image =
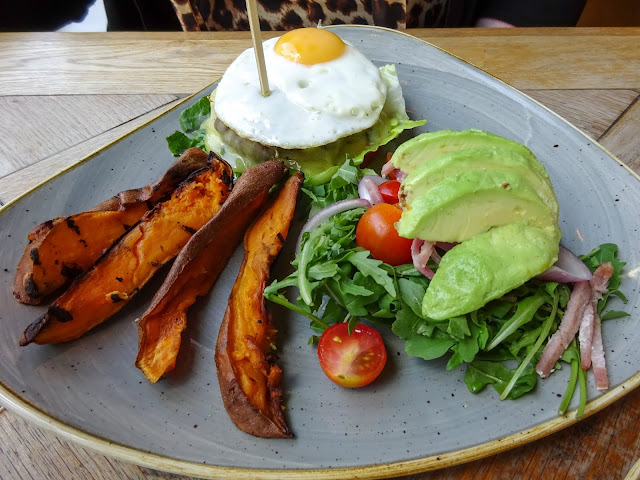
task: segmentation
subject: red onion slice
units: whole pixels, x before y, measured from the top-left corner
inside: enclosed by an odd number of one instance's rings
[[[373,205],[385,202],[379,190],[378,186],[385,181],[382,177],[371,175],[365,175],[358,184],[358,193],[361,199],[364,199],[368,201]]]
[[[384,165],[381,170],[381,176],[389,178],[392,174],[395,178],[395,179],[401,182],[406,178],[408,174],[407,174],[401,170],[396,168],[389,160]]]
[[[563,283],[569,283],[588,280],[591,280],[592,274],[589,269],[582,260],[565,247],[560,246],[557,262],[543,273],[536,277],[542,280]]]
[[[397,170],[394,170],[394,175],[399,182],[402,182],[408,175],[408,174],[399,169],[395,169]]]
[[[436,242],[436,247],[437,247],[446,252],[452,249],[453,247],[457,245],[457,243],[445,242]]]
[[[383,166],[381,170],[381,176],[386,177],[387,177],[396,169],[394,165],[389,161],[387,161]]]
[[[362,178],[371,180],[378,186],[387,181],[387,179],[377,175],[366,175]]]
[[[434,246],[434,242],[427,242],[417,238],[413,240],[411,248],[411,253],[414,267],[427,278],[432,279],[435,273],[429,268],[425,266],[432,254]]]
[[[319,211],[307,221],[299,235],[296,247],[296,251],[300,250],[303,234],[313,230],[334,215],[349,210],[357,208],[369,208],[372,206],[370,202],[361,198],[356,198],[339,201]]]

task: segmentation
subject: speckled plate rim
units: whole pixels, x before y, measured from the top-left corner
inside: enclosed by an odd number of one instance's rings
[[[328,469],[254,469],[209,465],[170,458],[119,444],[70,426],[56,419],[33,405],[0,381],[0,399],[7,409],[39,427],[101,454],[150,468],[185,475],[205,478],[285,480],[303,477],[310,479],[378,479],[419,473],[453,466],[491,456],[537,440],[570,426],[581,420],[576,417],[576,410],[517,433],[468,448],[410,460],[355,467]],[[361,25],[338,25],[327,28],[360,28],[364,30],[378,30],[409,37],[443,52],[488,75],[510,88],[515,90],[578,132],[599,148],[640,181],[640,176],[631,169],[603,146],[566,120],[534,99],[480,68],[430,43],[403,32],[381,27]],[[23,193],[0,208],[0,215],[17,201],[46,184],[53,179],[89,160],[113,145],[187,102],[213,85],[215,81],[118,138],[112,141]],[[582,420],[612,404],[640,386],[640,371],[626,381],[587,403]]]

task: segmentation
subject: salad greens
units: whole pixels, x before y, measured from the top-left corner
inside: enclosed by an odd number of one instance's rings
[[[303,235],[300,249],[292,263],[294,271],[284,279],[275,281],[264,290],[267,299],[307,317],[314,332],[321,333],[334,323],[348,322],[350,333],[362,319],[390,328],[395,335],[405,340],[405,353],[428,360],[448,356],[446,370],[453,370],[465,364],[464,380],[470,392],[478,393],[490,384],[503,399],[515,399],[532,390],[539,378],[534,368],[551,333],[557,330],[571,293],[567,285],[533,279],[501,298],[493,301],[473,312],[441,321],[423,317],[422,302],[430,281],[410,264],[393,267],[373,258],[369,252],[356,244],[356,226],[365,209],[357,208],[333,216],[314,230]],[[358,167],[361,158],[347,158],[343,164],[333,169],[321,178],[308,178],[302,190],[308,199],[310,214],[339,201],[358,197],[358,184],[363,176],[377,174],[372,170]],[[201,121],[211,113],[209,99],[206,95],[180,114],[180,130],[167,137],[168,147],[176,157],[191,147],[204,148],[205,130],[201,128]],[[621,268],[626,264],[617,258],[618,246],[607,242],[580,258],[593,272],[602,262],[611,262],[614,268],[608,291],[598,303],[598,313],[602,321],[629,316],[627,312],[614,310],[603,311],[610,297],[617,296],[626,304],[627,299],[619,289]],[[570,380],[558,411],[561,415],[565,413],[576,389],[580,384],[580,398],[577,416],[581,417],[586,401],[586,372],[580,368],[580,349],[574,340],[560,359],[571,368]],[[284,294],[289,287],[296,287],[300,294],[293,302]],[[435,272],[439,266],[431,260],[427,266]],[[319,335],[311,335],[309,344],[318,343]],[[562,369],[559,361],[554,368]]]
[[[188,149],[194,147],[204,149],[204,144],[205,130],[200,128],[203,117],[210,115],[210,102],[208,96],[204,96],[191,106],[182,111],[180,115],[179,120],[182,131],[176,131],[166,138],[169,149],[175,157],[178,157]]]
[[[362,319],[390,327],[395,335],[405,340],[405,350],[408,355],[430,360],[447,355],[446,370],[452,370],[464,365],[466,370],[464,380],[470,392],[477,393],[490,384],[503,399],[514,399],[532,390],[538,378],[535,368],[549,335],[557,329],[571,293],[567,285],[533,279],[508,294],[471,313],[441,321],[423,317],[421,304],[430,282],[411,265],[393,267],[371,257],[368,251],[357,246],[355,238],[356,225],[365,209],[359,208],[335,215],[314,230],[303,235],[300,249],[292,263],[295,270],[286,278],[275,281],[264,290],[266,298],[308,317],[312,331],[320,333],[332,324],[347,321],[352,329]],[[340,200],[357,197],[357,186],[360,179],[371,172],[358,168],[348,159],[326,185],[305,186],[303,190],[309,198],[313,209],[319,209]],[[609,291],[598,305],[598,313],[602,312],[609,297],[616,296],[626,302],[624,295],[619,291],[620,271],[625,264],[617,259],[617,245],[603,244],[581,258],[592,271],[601,263],[609,261],[615,268],[609,284]],[[581,386],[579,414],[583,411],[586,400],[585,373],[579,366],[579,350],[575,341],[560,359],[571,366],[571,380],[560,409],[563,414],[573,395],[578,378]],[[619,311],[610,311],[601,315],[602,321],[629,315]],[[289,300],[284,292],[290,287],[297,287],[300,293],[295,300]],[[435,271],[439,266],[431,261],[428,266]],[[309,343],[316,343],[319,337],[313,334]]]

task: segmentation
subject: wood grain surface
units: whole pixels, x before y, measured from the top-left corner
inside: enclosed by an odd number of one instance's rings
[[[251,44],[248,33],[164,33],[44,34],[0,34],[0,202],[6,203],[43,180],[171,106],[182,97],[204,87],[220,75],[235,56]],[[575,124],[640,174],[640,28],[588,29],[543,29],[467,30],[416,30],[410,32],[451,52],[515,86]],[[640,404],[640,388],[597,414],[547,438],[492,457],[451,468],[404,477],[412,480],[459,479],[609,479],[638,478],[640,467],[634,465],[640,457],[640,437],[637,432]],[[109,458],[75,445],[31,425],[0,406],[0,479],[187,479],[182,476],[152,470]]]
[[[188,94],[199,90],[220,76],[235,57],[249,46],[244,32],[212,33],[208,32],[178,33],[113,33],[108,34],[44,33],[8,33],[0,35],[0,95],[113,94],[137,94],[141,93]],[[640,28],[590,28],[558,29],[415,29],[411,33],[487,71],[519,89],[640,89],[640,49],[638,43]],[[37,89],[32,88],[34,78],[41,79]],[[275,34],[264,32],[265,39]],[[46,81],[42,81],[42,73],[46,71]]]

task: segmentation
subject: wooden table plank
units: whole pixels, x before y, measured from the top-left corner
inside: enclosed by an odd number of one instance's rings
[[[59,96],[0,96],[0,111],[3,115],[0,125],[2,132],[0,136],[0,150],[3,154],[3,160],[0,164],[0,177],[30,165],[92,138],[104,132],[178,99],[177,95],[165,94],[163,95],[71,95]]]
[[[5,204],[25,192],[59,172],[76,163],[81,159],[113,141],[142,124],[173,107],[180,99],[170,102],[132,119],[106,130],[71,147],[5,176],[0,178],[0,204]],[[58,123],[58,128],[63,128],[66,124],[64,119]],[[173,96],[161,95],[163,101],[169,98],[178,98]]]
[[[601,143],[612,152],[616,152],[617,157],[637,172],[640,171],[640,141],[637,139],[640,135],[640,98],[639,96],[603,136],[601,139]]]
[[[200,89],[220,76],[228,64],[251,43],[247,32],[137,33],[118,32],[86,34],[68,33],[0,33],[0,95],[52,95],[73,92],[79,94],[163,93],[191,93]],[[520,89],[640,89],[640,28],[600,29],[589,28],[567,29],[449,29],[417,29],[407,31],[478,66]],[[46,80],[42,78],[42,72],[46,72]]]
[[[635,90],[618,90],[588,89],[586,90],[525,90],[524,92],[570,122],[596,140],[602,136],[639,95]]]
[[[113,460],[58,438],[55,435],[31,425],[16,415],[9,414],[0,416],[0,454],[4,460],[0,464],[0,479],[15,479],[84,480],[89,479],[96,480],[156,479],[175,480],[186,477],[148,469],[124,462]],[[15,439],[18,435],[22,439],[21,448],[15,448]]]

